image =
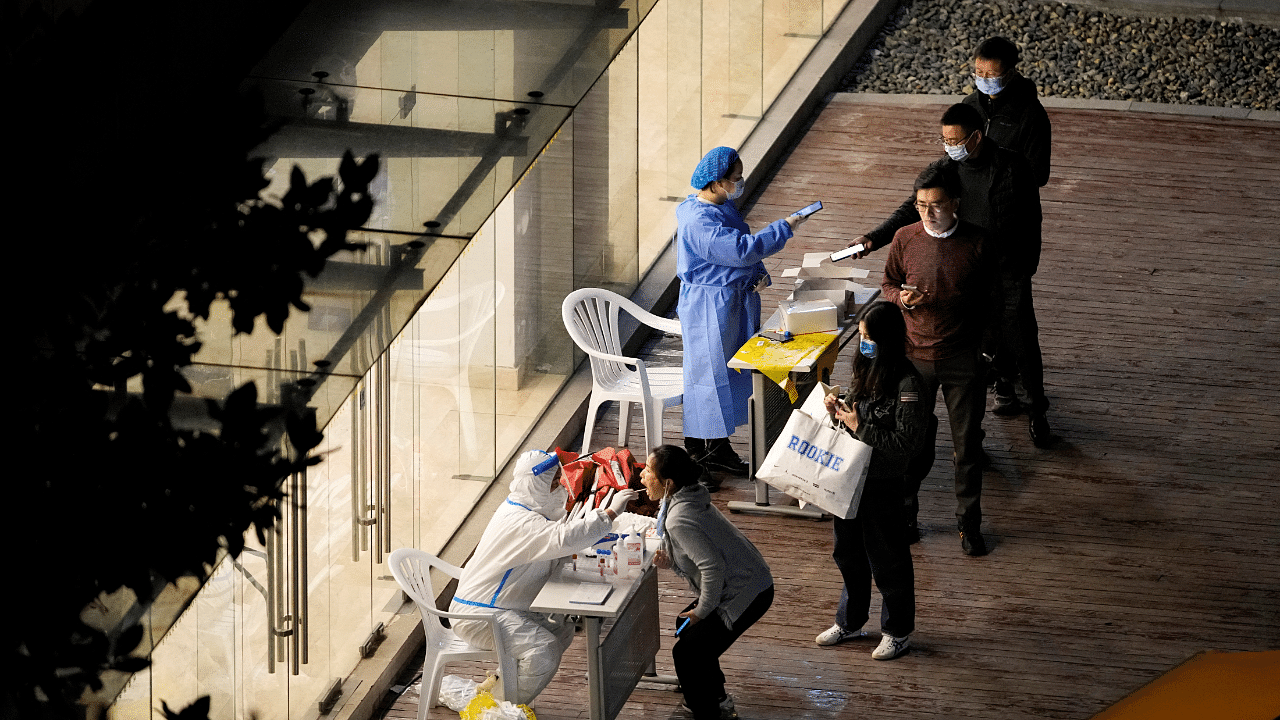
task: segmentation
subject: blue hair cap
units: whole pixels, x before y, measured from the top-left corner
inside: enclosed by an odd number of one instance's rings
[[[696,167],[691,179],[691,185],[696,188],[701,189],[709,183],[722,179],[739,159],[738,153],[732,148],[721,146],[713,149],[704,156]]]

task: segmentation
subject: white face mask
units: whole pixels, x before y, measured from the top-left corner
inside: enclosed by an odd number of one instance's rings
[[[991,95],[998,95],[1004,88],[1004,76],[992,78],[985,78],[974,75],[975,82],[978,90],[984,94]]]
[[[744,192],[745,186],[745,178],[736,181],[733,191],[728,195],[728,199],[735,200],[741,197]]]
[[[568,490],[558,483],[556,487],[551,493],[552,506],[548,510],[549,512],[548,519],[555,521],[564,517],[567,513],[566,507],[568,499]]]

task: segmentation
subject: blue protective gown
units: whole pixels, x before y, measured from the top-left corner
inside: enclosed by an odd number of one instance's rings
[[[732,435],[736,427],[747,423],[747,405],[751,392],[751,374],[729,369],[726,363],[761,326],[760,296],[751,290],[756,280],[767,273],[761,260],[781,250],[794,233],[784,219],[775,221],[754,236],[731,200],[721,205],[703,202],[691,195],[677,207],[678,274],[681,285],[677,310],[682,327],[684,384],[683,419],[684,436],[704,439],[723,438]]]

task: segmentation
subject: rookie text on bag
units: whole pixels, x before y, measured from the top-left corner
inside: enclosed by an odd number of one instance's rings
[[[787,448],[823,466],[836,471],[840,471],[840,465],[844,462],[844,458],[822,448],[802,440],[797,435],[792,435]]]

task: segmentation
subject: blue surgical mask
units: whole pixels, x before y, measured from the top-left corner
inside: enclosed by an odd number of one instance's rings
[[[984,94],[993,96],[999,94],[1004,88],[1005,81],[1003,76],[992,78],[985,78],[974,75],[975,82],[978,90]]]
[[[944,148],[949,157],[957,162],[962,162],[970,156],[970,152],[967,149],[967,145],[977,131],[975,128],[959,145],[951,145],[944,143]]]
[[[734,189],[728,196],[730,200],[735,200],[741,197],[744,192],[745,186],[745,178],[736,181]]]
[[[876,343],[864,337],[860,339],[859,348],[859,352],[864,356],[870,359],[874,359],[879,351]]]
[[[970,154],[967,148],[967,142],[955,146],[945,145],[945,151],[951,159],[957,162],[961,162],[967,159]]]

